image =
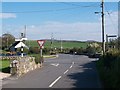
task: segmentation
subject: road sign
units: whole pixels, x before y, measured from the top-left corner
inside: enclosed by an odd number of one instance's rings
[[[20,38],[22,39],[16,38],[15,41],[20,41],[27,40],[27,38]]]
[[[45,40],[37,40],[38,45],[39,43],[40,48],[43,48],[43,46],[45,42]]]

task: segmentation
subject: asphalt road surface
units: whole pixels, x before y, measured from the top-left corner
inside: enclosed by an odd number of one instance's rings
[[[58,58],[46,59],[45,58],[44,66],[42,68],[31,71],[17,79],[10,79],[3,81],[3,88],[101,88],[101,86],[98,74],[96,68],[95,63],[95,59],[91,59],[86,56],[80,55],[74,55],[60,54]]]

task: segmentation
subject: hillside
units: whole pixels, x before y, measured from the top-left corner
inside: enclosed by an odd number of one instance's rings
[[[86,48],[86,47],[88,44],[88,42],[74,41],[69,41],[63,40],[62,43],[63,48],[73,48],[74,47],[79,48],[83,47],[81,48]],[[30,47],[39,47],[37,41],[38,40],[28,40],[27,42],[26,40],[26,45]],[[61,46],[61,41],[57,40],[54,40],[52,44],[52,47],[60,48]],[[44,47],[49,48],[51,47],[51,41],[50,40],[46,40],[45,45],[44,43]]]

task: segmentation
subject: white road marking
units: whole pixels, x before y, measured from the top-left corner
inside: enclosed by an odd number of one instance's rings
[[[59,66],[59,64],[56,64],[56,66]]]
[[[79,66],[81,68],[84,66]]]
[[[74,62],[71,63],[74,64]]]
[[[63,73],[65,74],[70,70],[67,70]]]
[[[59,76],[54,82],[49,85],[49,87],[51,87],[60,79],[61,79],[62,76]]]
[[[60,65],[58,64],[50,64],[57,67],[58,66]]]
[[[73,61],[72,64],[70,67],[71,69],[73,67],[74,63]]]
[[[74,67],[72,66],[71,64],[70,68]]]

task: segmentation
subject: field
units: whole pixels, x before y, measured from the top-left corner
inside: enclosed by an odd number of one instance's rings
[[[8,60],[0,60],[0,71],[7,73],[9,72],[10,61]]]
[[[85,48],[86,48],[88,44],[87,42],[71,41],[62,41],[62,47],[65,48],[72,48],[76,47],[77,48],[82,48],[80,47]],[[35,40],[28,40],[27,42],[26,40],[26,45],[29,47],[39,47],[37,41]],[[55,41],[52,43],[52,47],[60,48],[61,46],[61,42],[59,41]],[[47,40],[44,45],[45,48],[50,48],[51,46],[51,41],[49,40]]]

